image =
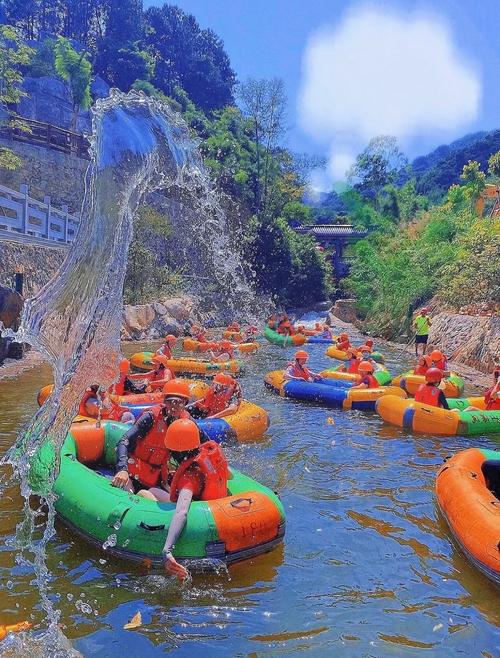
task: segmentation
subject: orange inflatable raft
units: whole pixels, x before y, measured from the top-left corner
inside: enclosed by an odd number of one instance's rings
[[[438,472],[436,483],[436,493],[439,507],[454,537],[469,560],[483,573],[500,586],[500,500],[487,488],[482,466],[488,460],[500,460],[500,451],[472,448],[458,453],[445,462]]]

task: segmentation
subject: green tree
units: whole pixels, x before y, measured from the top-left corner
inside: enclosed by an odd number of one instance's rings
[[[469,161],[463,168],[460,178],[465,181],[465,188],[464,192],[465,196],[473,202],[479,197],[485,186],[486,182],[486,175],[481,171],[480,164],[476,161],[469,160]]]
[[[6,25],[0,25],[0,106],[16,105],[25,94],[20,87],[23,80],[21,69],[29,63],[33,50],[22,43],[15,29]],[[22,161],[11,149],[0,147],[0,168],[12,170],[18,168]],[[11,110],[6,110],[7,118],[0,121],[13,128],[27,129]]]
[[[500,151],[498,151],[491,155],[488,161],[488,172],[493,176],[500,179]]]
[[[84,52],[80,53],[73,49],[68,40],[63,37],[58,37],[54,48],[55,56],[55,66],[57,74],[68,82],[71,90],[74,107],[74,111],[71,128],[75,130],[80,109],[88,109],[91,103],[90,88],[91,72],[92,70],[91,63],[87,60]]]
[[[371,139],[364,151],[358,155],[348,174],[348,182],[365,197],[373,199],[387,185],[397,183],[402,179],[408,166],[407,159],[399,148],[395,136],[382,135]]]

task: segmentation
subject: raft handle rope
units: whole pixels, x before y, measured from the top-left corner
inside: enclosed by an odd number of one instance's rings
[[[160,525],[150,525],[146,523],[142,520],[139,525],[140,528],[150,531],[154,532],[155,531],[160,531],[165,529],[165,525],[164,524]]]

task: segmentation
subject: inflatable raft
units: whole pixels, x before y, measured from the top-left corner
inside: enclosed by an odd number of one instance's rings
[[[235,375],[241,373],[241,367],[238,361],[232,360],[224,362],[214,362],[185,357],[187,358],[168,359],[166,363],[171,370],[176,374],[195,374],[211,376],[220,372],[228,372]],[[155,368],[151,360],[154,354],[153,352],[140,352],[133,355],[130,359],[131,366],[137,371],[149,371]]]
[[[361,375],[354,373],[349,373],[340,371],[336,368],[322,371],[320,374],[326,378],[338,380],[349,381],[355,383],[359,383],[362,379]],[[392,376],[384,366],[381,370],[378,370],[373,373],[374,377],[381,386],[386,386],[391,383]]]
[[[336,337],[329,339],[331,338],[324,338],[319,335],[317,336],[313,336],[307,337],[307,343],[310,344],[317,344],[332,345],[333,342],[337,340],[337,338]]]
[[[277,345],[284,346],[299,346],[305,344],[307,340],[306,336],[302,334],[294,334],[290,336],[278,333],[266,326],[264,330],[264,335],[267,340],[272,343]]]
[[[347,353],[344,351],[339,349],[333,345],[329,346],[324,354],[332,358],[343,361],[347,360]],[[370,356],[375,362],[380,363],[384,363],[385,359],[384,355],[379,352],[371,352]]]
[[[436,493],[439,507],[450,529],[453,536],[468,559],[485,575],[500,586],[500,500],[487,488],[481,465],[487,460],[500,460],[500,451],[471,448],[458,453],[446,461],[439,471],[436,480]]]
[[[381,397],[390,394],[402,397],[407,397],[403,390],[396,387],[384,387],[373,389],[352,389],[352,382],[347,381],[326,379],[321,382],[310,382],[295,380],[284,380],[283,371],[272,371],[265,376],[265,382],[266,386],[283,397],[313,402],[331,407],[336,407],[344,409],[365,410],[374,410],[376,401]]]
[[[474,398],[452,399],[448,400],[451,411],[417,402],[410,399],[404,400],[390,395],[376,402],[376,411],[386,422],[417,433],[423,433],[435,435],[463,435],[467,436],[487,434],[500,432],[500,411],[463,411],[470,405],[484,407],[484,398]]]
[[[230,340],[231,341],[238,342],[242,340],[243,339],[243,335],[241,331],[238,331],[224,330],[222,335],[224,339]]]
[[[425,383],[425,377],[422,375],[415,375],[411,370],[405,373],[392,379],[392,386],[399,386],[405,390],[409,395],[414,396],[420,385]],[[442,384],[440,387],[443,391],[446,397],[459,397],[462,395],[464,388],[464,380],[455,373],[451,372],[449,377],[442,380]]]
[[[190,352],[205,352],[214,349],[219,349],[221,343],[217,342],[199,342],[191,338],[185,338],[182,347],[183,351]],[[255,342],[247,342],[245,343],[239,343],[233,346],[233,349],[242,353],[249,353],[259,349],[259,343]]]
[[[157,565],[163,564],[162,550],[175,508],[175,504],[150,501],[111,486],[110,468],[114,466],[116,444],[129,426],[105,420],[100,427],[90,423],[72,425],[61,450],[60,471],[53,488],[57,515],[71,529],[98,547],[106,547],[106,553],[137,562],[147,561]],[[284,511],[279,498],[271,490],[233,468],[228,483],[228,496],[217,500],[193,502],[188,513],[187,523],[172,552],[177,560],[206,560],[231,563],[269,551],[282,541],[285,529]],[[30,470],[30,483],[34,492],[41,495],[48,493],[51,471],[55,458],[53,446],[47,441],[33,458]]]

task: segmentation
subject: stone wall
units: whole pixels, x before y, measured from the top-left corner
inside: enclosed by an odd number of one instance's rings
[[[21,269],[24,273],[24,287],[23,294],[25,298],[33,296],[43,285],[48,282],[57,271],[69,251],[59,248],[17,243],[3,240],[0,243],[0,284],[12,287],[15,271]]]
[[[53,205],[60,208],[63,204],[67,204],[71,213],[79,215],[84,194],[85,186],[85,174],[90,161],[42,147],[27,144],[4,138],[0,138],[0,145],[11,149],[22,158],[22,165],[19,169],[14,171],[0,170],[0,183],[18,191],[21,184],[27,184],[29,188],[29,195],[42,201],[44,196],[50,196]]]
[[[433,317],[429,338],[429,346],[443,351],[449,359],[478,369],[484,372],[491,372],[495,363],[500,358],[500,316],[480,316],[451,313],[440,313]]]

